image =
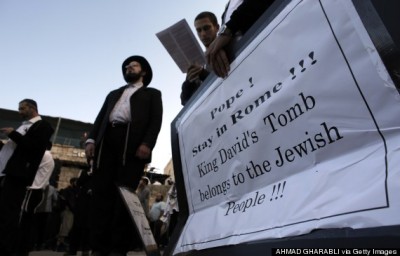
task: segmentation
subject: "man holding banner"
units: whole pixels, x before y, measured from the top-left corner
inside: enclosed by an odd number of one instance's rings
[[[230,66],[228,55],[225,51],[227,46],[231,43],[232,39],[236,38],[238,39],[247,32],[247,31],[270,6],[275,0],[261,0],[257,1],[249,0],[230,0],[222,17],[223,22],[216,39],[209,47],[206,52],[207,62],[218,77],[225,77],[229,74]]]

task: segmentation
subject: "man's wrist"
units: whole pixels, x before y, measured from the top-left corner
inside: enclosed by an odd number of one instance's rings
[[[95,144],[95,140],[91,139],[87,139],[85,143],[85,145],[90,144]]]
[[[230,29],[224,24],[225,25],[222,25],[217,34],[219,36],[227,36],[231,37],[232,35],[232,33]]]

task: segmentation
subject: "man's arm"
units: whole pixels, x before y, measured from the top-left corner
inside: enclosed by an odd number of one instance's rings
[[[92,129],[89,134],[87,139],[85,142],[85,153],[87,160],[87,161],[91,166],[90,162],[93,158],[95,153],[95,143],[97,138],[98,140],[98,135],[102,124],[107,112],[108,104],[111,93],[106,97],[106,98],[96,118]]]
[[[188,102],[191,97],[200,86],[200,83],[192,82],[185,80],[182,85],[182,90],[180,95],[181,103],[183,106]]]
[[[188,74],[186,80],[183,82],[182,86],[182,90],[180,95],[181,103],[184,106],[189,100],[194,93],[198,90],[201,85],[201,84],[207,77],[209,73],[207,70],[202,67],[198,66],[201,68],[197,69],[196,70],[195,75],[196,73],[196,80],[192,81],[190,78],[194,76],[190,74],[194,72],[189,72],[192,70],[188,70]]]
[[[252,0],[244,0],[240,6],[234,11],[230,17],[230,20],[220,28],[224,28],[224,31],[218,35],[216,39],[212,42],[206,52],[207,63],[211,66],[216,75],[220,77],[226,77],[230,70],[230,63],[224,48],[230,43],[235,34],[239,31],[243,34],[251,27],[268,8],[275,0],[260,0],[256,1]]]
[[[230,30],[233,35],[239,31],[243,34],[247,32],[247,31],[258,19],[271,5],[275,0],[256,0],[258,1],[250,0],[244,0],[240,6],[234,11],[230,17],[229,21],[225,24]]]
[[[152,150],[156,144],[157,138],[161,128],[162,122],[163,109],[162,102],[161,92],[159,90],[152,88],[152,100],[150,108],[149,117],[149,124],[146,130],[146,133],[143,139],[142,144],[142,145],[146,145],[148,148]]]
[[[19,148],[21,148],[26,152],[34,152],[38,150],[44,152],[50,140],[50,138],[54,131],[50,124],[43,120],[42,120],[33,124],[29,129],[26,135],[23,135],[12,129],[7,136],[17,144]]]

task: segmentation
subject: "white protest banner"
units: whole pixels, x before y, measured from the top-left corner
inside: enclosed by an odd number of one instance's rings
[[[197,250],[270,238],[278,238],[305,234],[314,229],[347,227],[356,228],[376,227],[400,224],[400,184],[393,181],[400,179],[400,97],[363,25],[351,1],[296,1],[291,2],[246,48],[231,65],[231,72],[226,79],[217,79],[182,116],[177,124],[182,167],[190,214],[173,253]]]

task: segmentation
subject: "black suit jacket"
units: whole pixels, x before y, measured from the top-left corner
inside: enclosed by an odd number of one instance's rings
[[[129,156],[134,156],[137,149],[141,144],[145,144],[153,149],[156,143],[159,132],[161,128],[163,110],[162,105],[161,92],[155,88],[147,87],[142,87],[135,92],[130,98],[131,118],[131,122],[129,125],[128,145],[126,154]],[[112,91],[108,94],[102,107],[94,123],[93,129],[87,138],[95,140],[96,150],[98,150],[105,133],[106,128],[109,123],[109,118],[110,114],[118,100],[121,96],[126,86],[124,86]],[[150,163],[151,157],[145,161]]]
[[[16,131],[11,132],[8,137],[15,142],[17,146],[6,165],[4,172],[7,176],[21,177],[27,180],[30,185],[33,181],[45,151],[47,146],[54,131],[50,124],[47,121],[41,120],[34,123],[24,135],[22,135]]]

